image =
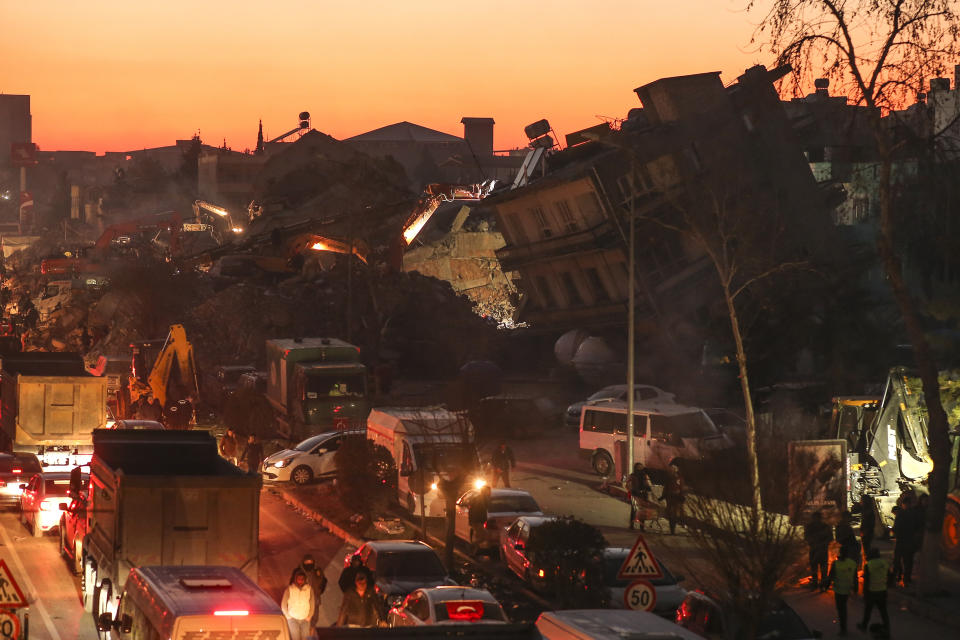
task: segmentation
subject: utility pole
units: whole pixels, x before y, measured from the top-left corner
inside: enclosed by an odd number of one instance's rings
[[[634,434],[635,430],[634,417],[634,377],[635,327],[635,237],[634,229],[635,221],[635,197],[633,183],[635,172],[634,162],[631,158],[631,174],[629,183],[631,187],[631,197],[629,210],[628,267],[628,298],[627,369],[627,474],[632,473],[634,464]]]

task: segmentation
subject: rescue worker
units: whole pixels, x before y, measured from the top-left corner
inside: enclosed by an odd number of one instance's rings
[[[352,555],[348,566],[343,570],[338,581],[339,586],[344,593],[354,588],[355,578],[359,573],[363,573],[368,579],[368,583],[372,583],[373,579],[372,573],[367,567],[363,565],[359,556]]]
[[[849,596],[858,592],[859,588],[859,579],[857,571],[857,560],[849,555],[851,547],[841,547],[839,558],[834,562],[830,570],[828,581],[833,587],[838,617],[839,629],[839,635],[847,636],[847,607]]]
[[[917,513],[914,494],[905,492],[902,496],[899,507],[895,508],[896,513],[893,528],[895,539],[893,559],[893,572],[894,584],[898,584],[902,581],[904,587],[909,586],[912,578],[913,561],[917,548]]]
[[[668,477],[665,482],[663,489],[661,500],[666,503],[666,515],[669,525],[670,533],[675,534],[676,524],[681,521],[682,517],[683,506],[685,499],[685,492],[678,465],[673,463],[669,466],[668,473]]]
[[[324,593],[327,586],[327,580],[321,568],[317,566],[313,557],[311,554],[305,554],[299,567],[305,574],[313,592],[313,601],[314,613],[311,622],[311,636],[315,635],[313,632],[317,625],[320,610],[322,594]]]
[[[632,531],[638,522],[640,531],[644,530],[644,519],[637,517],[646,506],[649,501],[649,495],[652,488],[647,474],[641,462],[636,462],[632,472],[629,477],[629,483],[630,517],[629,526]]]
[[[867,555],[868,559],[864,568],[864,612],[862,622],[856,626],[861,631],[867,630],[874,605],[879,610],[885,629],[885,633],[889,638],[890,630],[890,624],[887,609],[887,594],[888,576],[890,569],[888,561],[880,556],[879,550],[874,548]]]
[[[264,457],[263,448],[255,434],[250,434],[247,443],[243,456],[243,460],[246,466],[247,473],[259,473]]]
[[[233,464],[237,466],[238,462],[237,455],[239,447],[238,440],[232,428],[228,428],[222,437],[219,444],[220,455]]]
[[[811,577],[809,586],[814,589],[826,590],[828,570],[829,552],[829,546],[833,537],[831,527],[823,519],[823,514],[819,510],[812,513],[810,522],[804,528],[804,538],[809,547],[809,561]]]
[[[345,592],[336,624],[337,626],[356,627],[371,627],[384,626],[384,616],[380,609],[379,600],[370,585],[366,574],[361,572],[356,574],[354,581],[354,588],[350,589]]]
[[[293,572],[288,586],[283,594],[281,602],[281,610],[287,619],[291,640],[306,640],[313,632],[310,624],[314,614],[314,598],[312,589],[303,570],[298,567]]]
[[[511,448],[502,440],[498,447],[491,456],[491,464],[493,475],[491,483],[491,487],[496,487],[498,481],[502,478],[505,487],[510,488],[510,469],[516,465],[515,458]]]

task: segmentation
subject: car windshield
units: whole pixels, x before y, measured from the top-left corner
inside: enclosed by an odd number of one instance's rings
[[[393,553],[389,552],[377,553],[376,568],[378,578],[393,579],[416,577],[421,578],[428,578],[440,580],[446,577],[446,573],[439,559],[431,549],[426,551],[400,552]]]
[[[625,588],[633,579],[622,580],[617,578],[617,576],[623,563],[626,558],[626,554],[619,553],[611,555],[608,554],[604,556],[604,584],[608,587],[614,588],[616,587]],[[660,567],[664,577],[653,579],[646,579],[655,586],[667,586],[676,584],[677,580],[666,567],[661,564]]]
[[[696,411],[688,413],[668,416],[663,415],[651,414],[650,430],[653,438],[699,438],[719,435],[716,427],[703,411]]]
[[[311,450],[323,441],[331,436],[328,434],[321,434],[307,439],[299,443],[295,448],[296,451],[306,452]]]
[[[34,473],[40,473],[42,470],[38,460],[32,456],[27,457],[11,456],[2,456],[0,459],[0,473],[12,473],[15,469],[19,469],[21,474],[28,477]]]
[[[488,508],[488,512],[493,513],[525,513],[540,512],[539,506],[531,496],[523,495],[512,495],[510,496],[504,496],[492,497]]]
[[[625,393],[625,389],[617,387],[606,387],[601,389],[588,397],[589,402],[608,398],[616,398]]]
[[[323,374],[316,374],[307,376],[305,392],[306,399],[349,396],[358,397],[364,395],[366,386],[366,376],[362,373],[331,373],[327,372]]]

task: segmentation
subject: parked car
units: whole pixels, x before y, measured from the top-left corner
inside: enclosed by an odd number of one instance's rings
[[[520,489],[504,488],[492,488],[487,509],[487,518],[482,528],[475,532],[470,525],[470,512],[480,493],[478,489],[469,490],[459,498],[456,505],[455,526],[455,535],[468,544],[472,553],[496,550],[500,542],[500,532],[520,516],[542,516],[543,514],[538,504],[528,492]]]
[[[345,557],[344,567],[349,566],[352,556],[358,556],[363,564],[373,573],[375,591],[389,608],[399,606],[407,595],[415,589],[448,585],[456,586],[433,548],[422,542],[410,540],[380,540],[366,542],[358,549]]]
[[[509,622],[499,602],[487,590],[456,586],[441,586],[439,587],[418,589],[410,593],[399,606],[390,609],[387,619],[388,626],[395,627],[472,623],[477,624],[505,624]]]
[[[675,620],[677,624],[705,638],[716,639],[739,637],[743,634],[743,620],[738,618],[735,613],[722,607],[715,598],[699,591],[689,591],[676,611]],[[819,631],[810,629],[795,611],[782,601],[778,600],[772,604],[767,613],[761,617],[754,638],[776,638],[780,640],[812,640],[823,636]]]
[[[664,564],[658,561],[660,567],[663,574],[662,578],[652,578],[647,580],[654,586],[656,597],[653,613],[673,620],[679,606],[688,592],[677,583],[683,580],[683,576],[674,576]],[[627,548],[612,547],[604,550],[603,559],[604,564],[603,581],[608,593],[607,607],[612,608],[625,608],[624,593],[632,580],[622,580],[617,577],[619,570],[630,553],[631,549]]]
[[[553,516],[540,516],[522,516],[513,521],[501,534],[500,552],[501,558],[509,570],[535,588],[543,588],[545,584],[545,568],[536,565],[536,559],[527,552],[527,547],[534,530],[542,524],[557,519]]]
[[[22,491],[21,486],[36,474],[41,473],[42,467],[39,460],[33,453],[0,453],[0,505],[7,507],[19,507]]]
[[[87,507],[89,479],[89,466],[75,468],[71,474],[71,481],[68,491],[69,503],[62,510],[59,527],[60,549],[61,556],[66,560],[72,573],[79,575],[82,569],[82,542],[87,532]]]
[[[336,472],[334,457],[336,451],[347,437],[358,437],[364,435],[364,431],[330,431],[313,436],[299,443],[292,449],[285,449],[268,456],[262,464],[261,474],[265,481],[287,482],[291,481],[299,485],[304,485],[318,478],[332,477]]]
[[[61,518],[61,511],[67,507],[69,502],[70,472],[36,473],[25,486],[20,499],[20,521],[30,529],[36,538],[58,526]]]
[[[567,426],[579,426],[583,406],[599,404],[614,401],[628,401],[627,384],[619,384],[605,387],[592,394],[585,400],[576,402],[568,406],[565,414],[564,421]],[[667,392],[655,386],[642,384],[635,384],[634,389],[634,401],[638,403],[643,402],[648,403],[652,402],[669,403],[675,402],[675,394]]]

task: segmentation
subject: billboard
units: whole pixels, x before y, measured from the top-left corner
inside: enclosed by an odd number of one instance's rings
[[[788,444],[788,481],[790,522],[795,525],[801,525],[809,522],[812,512],[821,511],[828,522],[836,520],[841,512],[847,508],[847,460],[846,441],[842,439],[830,440],[793,441]]]

